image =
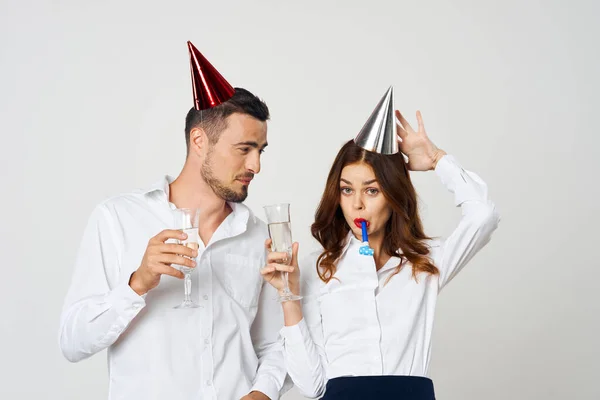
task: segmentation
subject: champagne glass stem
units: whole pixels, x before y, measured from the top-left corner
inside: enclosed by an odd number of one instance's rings
[[[184,300],[187,304],[191,302],[191,288],[192,284],[191,277],[191,271],[186,271],[184,274],[184,287],[185,291],[184,296],[185,296]]]
[[[284,271],[281,271],[282,278],[284,286],[283,289],[283,293],[285,294],[289,294],[290,292],[288,278],[288,272]]]

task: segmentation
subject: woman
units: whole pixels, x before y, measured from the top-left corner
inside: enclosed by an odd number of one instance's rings
[[[304,295],[302,302],[283,302],[285,328],[281,331],[285,346],[285,357],[289,374],[302,394],[313,399],[324,394],[323,399],[435,399],[433,385],[428,375],[435,306],[439,292],[489,240],[499,221],[494,205],[488,200],[486,185],[478,176],[461,168],[455,159],[436,147],[427,136],[421,115],[417,112],[418,132],[414,130],[397,110],[396,115],[401,123],[397,128],[401,153],[386,155],[366,151],[349,140],[338,153],[328,177],[325,190],[312,225],[312,233],[322,246],[321,250],[310,255],[297,267],[298,244],[294,244],[291,265],[277,263],[286,257],[284,253],[269,253],[268,262],[261,272],[264,278],[280,291],[283,286],[279,271],[288,271],[291,291]],[[418,211],[417,196],[408,171],[434,170],[455,198],[455,205],[462,207],[462,217],[454,232],[444,240],[432,240],[424,234]],[[368,242],[373,251],[372,257],[360,254],[362,220],[367,222]],[[302,286],[299,277],[299,268],[302,272]],[[409,158],[406,163],[402,153]]]

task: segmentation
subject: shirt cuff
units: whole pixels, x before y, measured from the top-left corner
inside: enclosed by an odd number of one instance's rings
[[[462,169],[456,160],[452,155],[446,154],[440,159],[436,165],[435,170],[436,173],[440,178],[446,184],[453,180],[461,171]]]
[[[443,183],[450,192],[454,193],[456,207],[467,201],[487,201],[487,185],[476,174],[466,171],[462,167],[454,157],[450,155],[444,155],[438,162],[436,166],[435,171]]]
[[[119,316],[128,315],[135,316],[146,305],[144,297],[138,295],[129,285],[127,281],[125,281],[110,292],[107,297],[106,300],[117,313]]]
[[[267,376],[263,376],[258,378],[252,387],[250,391],[257,391],[262,393],[266,395],[270,399],[274,400],[278,400],[280,396],[280,390],[279,386],[271,377]]]
[[[288,326],[284,326],[280,331],[280,336],[284,339],[284,343],[295,344],[303,344],[306,338],[309,334],[308,328],[306,324],[304,317],[296,325]]]

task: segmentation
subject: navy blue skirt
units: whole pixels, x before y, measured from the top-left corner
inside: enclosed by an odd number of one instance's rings
[[[325,393],[321,400],[362,400],[371,399],[384,400],[388,399],[411,400],[435,400],[434,388],[432,380],[426,377],[410,376],[355,376],[351,377],[345,377],[333,378],[327,382]]]

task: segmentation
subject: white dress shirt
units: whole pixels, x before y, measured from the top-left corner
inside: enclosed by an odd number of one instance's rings
[[[284,327],[281,332],[285,348],[285,359],[289,374],[302,394],[314,398],[323,395],[327,380],[343,376],[401,375],[416,376],[428,376],[434,313],[439,292],[489,240],[499,221],[494,204],[488,200],[486,185],[476,174],[465,171],[451,156],[446,155],[438,162],[435,171],[450,192],[454,193],[456,205],[461,207],[462,217],[455,231],[443,241],[429,240],[430,258],[439,270],[439,275],[417,274],[418,282],[413,278],[411,264],[406,262],[399,273],[385,283],[401,260],[394,256],[377,272],[373,257],[358,254],[362,243],[350,233],[333,279],[326,284],[319,279],[316,270],[316,263],[321,251],[312,253],[300,265],[302,280],[303,308],[304,318],[297,325]]]
[[[172,204],[168,202],[170,177],[165,177],[152,188],[114,197],[96,207],[85,230],[76,262],[73,280],[61,315],[60,346],[68,361],[77,362],[108,347],[109,381],[109,400],[146,400],[239,399],[253,390],[261,391],[272,399],[278,399],[286,375],[281,342],[277,339],[282,313],[276,290],[263,281],[259,271],[265,264],[264,240],[269,237],[265,223],[255,217],[245,205],[230,203],[233,211],[218,228],[205,248],[201,241],[196,267],[192,273],[192,298],[203,307],[194,309],[173,309],[184,300],[184,280],[162,275],[160,285],[143,296],[138,296],[128,285],[130,275],[139,267],[150,238],[165,229],[177,229]]]

